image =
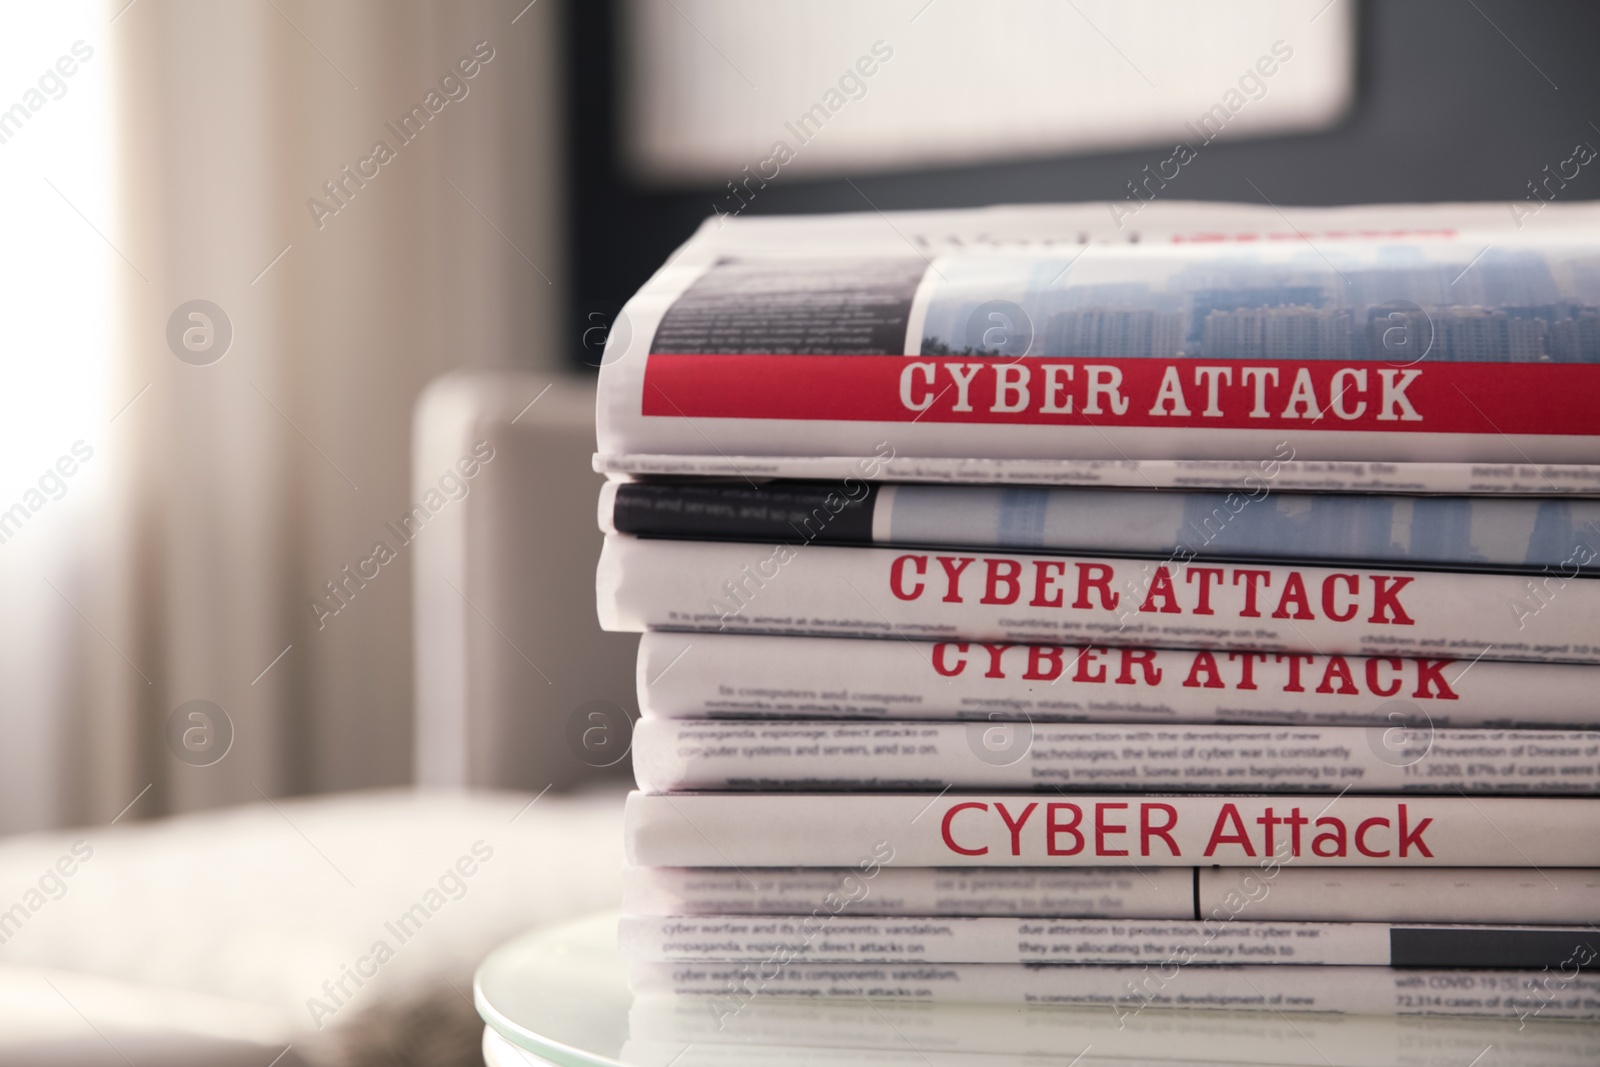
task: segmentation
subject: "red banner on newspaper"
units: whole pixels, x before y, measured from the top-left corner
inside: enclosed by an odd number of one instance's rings
[[[1600,365],[1536,363],[1281,361],[970,357],[651,354],[645,371],[642,411],[645,416],[903,422],[1323,430],[1531,435],[1600,435]]]

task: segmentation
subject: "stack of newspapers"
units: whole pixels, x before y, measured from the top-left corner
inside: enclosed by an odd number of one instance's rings
[[[1130,232],[1098,205],[710,222],[631,300],[608,345],[599,387],[600,619],[607,629],[642,632],[622,945],[637,993],[705,995],[720,1020],[766,995],[1094,1005],[1125,1019],[1153,1006],[1600,1019],[1600,603],[1600,209],[1553,206],[1525,226],[1499,205],[1277,210],[1155,203]]]

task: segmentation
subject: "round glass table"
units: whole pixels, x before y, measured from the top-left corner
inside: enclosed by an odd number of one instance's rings
[[[707,998],[657,996],[636,998],[628,991],[626,963],[617,955],[615,913],[521,936],[489,955],[475,977],[475,1004],[486,1023],[485,1056],[491,1067],[553,1064],[559,1067],[730,1067],[747,1065],[877,1067],[1210,1067],[1221,1064],[1285,1067],[1593,1067],[1600,1062],[1600,1025],[1540,1020],[1346,1016],[1296,1013],[1151,1010],[1120,1020],[1110,1011],[1050,1006],[1013,1007],[859,999],[805,1000],[757,996],[733,1013],[714,1012]]]

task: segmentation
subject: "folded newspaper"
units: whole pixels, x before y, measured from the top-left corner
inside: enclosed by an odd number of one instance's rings
[[[1600,501],[1563,498],[1272,493],[1266,484],[1244,492],[912,485],[781,481],[753,485],[742,480],[676,480],[603,484],[598,519],[603,532],[686,540],[799,540],[811,544],[1003,547],[1025,550],[1198,559],[1246,558],[1305,561],[1388,561],[1415,567],[1521,571],[1568,578],[1600,571]]]
[[[794,960],[839,963],[971,963],[1135,965],[1187,950],[1190,963],[1204,965],[1279,963],[1296,966],[1470,967],[1534,970],[1557,967],[1593,937],[1590,927],[1298,922],[1143,919],[1056,919],[926,916],[900,918],[834,917],[823,927],[801,915],[675,917],[625,916],[618,932],[623,956],[636,960],[670,962],[761,962],[791,945]]]
[[[709,220],[632,299],[607,338],[598,401],[599,470],[628,473],[1070,483],[1161,487],[1235,484],[1246,477],[1284,489],[1556,494],[1600,491],[1600,207],[1552,204],[1526,227],[1492,204],[1300,209],[1171,203],[1147,207],[1136,231],[1115,229],[1100,205],[995,208],[973,211]]]
[[[1157,788],[1182,794],[1217,790],[1352,793],[1448,793],[1584,795],[1600,794],[1600,731],[1469,730],[1392,727],[1168,726],[994,722],[971,723],[679,720],[651,718],[636,724],[632,747],[636,780],[645,792],[741,791],[862,792],[959,789],[1052,792],[1065,788],[1128,792]]]
[[[1600,582],[1490,573],[1404,572],[1383,565],[1337,568],[1231,562],[1225,565],[1018,553],[1008,549],[940,552],[869,547],[650,540],[608,535],[597,567],[597,609],[602,629],[624,632],[671,630],[951,641],[1114,645],[1214,649],[1273,654],[1486,658],[1600,664]]]
[[[1400,745],[1405,731],[1429,732],[1438,727],[1543,727],[1563,730],[1600,728],[1600,707],[1593,698],[1600,671],[1595,665],[1523,663],[1488,659],[1233,653],[1084,644],[1079,646],[804,637],[657,632],[643,634],[638,657],[638,703],[645,718],[746,720],[821,719],[896,721],[1055,722],[1132,723],[1151,729],[1185,723],[1252,723],[1268,725],[1346,725],[1371,727],[1385,749]]]
[[[848,917],[991,916],[1044,919],[1063,918],[1184,919],[1245,915],[1240,921],[1589,924],[1600,911],[1600,870],[1577,868],[1328,868],[1279,865],[1269,879],[1260,867],[1008,867],[976,868],[879,866],[870,876],[855,867],[772,868],[690,867],[625,867],[622,904],[627,915],[664,917],[808,915],[841,899],[848,901]]]
[[[716,1021],[739,1012],[752,993],[807,998],[853,998],[890,1002],[1080,1005],[1109,1009],[1117,1020],[1135,1016],[1148,1007],[1205,1010],[1488,1016],[1518,1021],[1559,1019],[1600,1020],[1600,977],[1588,972],[1457,969],[1399,969],[1380,967],[1263,964],[1200,968],[1185,967],[1179,953],[1139,966],[1081,966],[1038,964],[873,964],[809,963],[801,967],[736,962],[719,964],[635,962],[630,967],[630,986],[638,997],[693,994],[712,998],[708,1015]]]
[[[623,828],[629,863],[650,866],[721,867],[889,865],[982,867],[1261,865],[1264,871],[1292,864],[1309,867],[1600,867],[1600,838],[1591,829],[1600,815],[1600,797],[1336,796],[1295,794],[1205,795],[1073,793],[946,793],[757,793],[629,794]]]

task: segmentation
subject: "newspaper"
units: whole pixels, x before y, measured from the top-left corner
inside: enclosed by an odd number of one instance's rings
[[[1230,562],[1226,565],[1074,556],[1033,556],[1008,550],[922,551],[884,548],[648,540],[609,535],[597,568],[597,608],[602,628],[615,631],[683,630],[980,642],[1073,643],[1255,651],[1259,653],[1434,657],[1592,663],[1599,660],[1600,583],[1584,578],[1414,571],[1368,566],[1334,568]]]
[[[1301,921],[1584,924],[1600,913],[1600,871],[1589,869],[1444,868],[1320,868],[1279,865],[1270,881],[1259,867],[1045,868],[938,868],[880,867],[869,880],[856,868],[742,868],[626,867],[623,882],[624,914],[662,916],[801,915],[827,907],[830,897],[850,900],[845,914],[856,916],[1004,916],[1028,918],[1194,919],[1233,914],[1255,921]]]
[[[1251,965],[1198,968],[1156,962],[1145,966],[1058,966],[1010,964],[849,964],[807,963],[789,966],[739,963],[631,963],[628,983],[637,997],[696,996],[712,998],[709,1018],[736,1013],[753,985],[757,996],[856,998],[888,1002],[908,1000],[939,1003],[1080,1005],[1098,1007],[1123,1020],[1148,1008],[1393,1015],[1411,1014],[1590,1020],[1600,1019],[1600,975],[1580,971],[1418,970],[1370,967]]]
[[[1560,498],[1310,494],[1274,492],[1263,482],[1246,492],[1157,492],[1108,489],[910,485],[824,482],[782,482],[751,485],[742,481],[604,483],[598,517],[603,532],[663,538],[996,548],[1165,557],[1384,562],[1413,566],[1540,571],[1543,567],[1570,576],[1600,568],[1600,501]]]
[[[853,457],[862,477],[1005,479],[1039,476],[1029,464],[1124,463],[1226,461],[1228,481],[1293,464],[1363,463],[1338,475],[1368,488],[1463,492],[1596,490],[1600,415],[1588,401],[1600,384],[1600,212],[1588,204],[1553,205],[1522,227],[1497,204],[1294,210],[1292,224],[1267,206],[1151,204],[1132,233],[1114,228],[1099,205],[709,221],[633,298],[609,332],[600,379],[598,465],[606,471],[793,476],[808,462]],[[1406,464],[1460,465],[1438,481]]]
[[[642,636],[637,663],[639,707],[645,718],[935,720],[1173,724],[1349,725],[1376,728],[1375,743],[1389,749],[1405,739],[1388,731],[1478,727],[1600,729],[1600,705],[1594,700],[1600,674],[1592,665],[1519,663],[1484,659],[1263,655],[1091,644],[1072,646],[855,639],[657,631]]]
[[[878,462],[842,455],[775,457],[732,454],[693,456],[659,454],[595,455],[594,469],[615,479],[662,477],[732,478],[751,484],[770,479],[818,479],[931,483],[1174,489],[1202,488],[1250,491],[1266,473],[1257,460],[1003,459],[891,456]],[[1320,461],[1268,461],[1273,484],[1278,490],[1314,493],[1470,494],[1538,496],[1600,496],[1600,464],[1574,464]]]
[[[629,863],[648,866],[700,867],[885,866],[1190,866],[1196,864],[1327,867],[1600,867],[1600,837],[1589,829],[1600,816],[1600,798],[1271,795],[1100,795],[1062,792],[1041,797],[1025,794],[902,794],[630,794],[625,807],[625,841]]]
[[[1600,793],[1600,732],[1323,727],[988,723],[715,721],[646,719],[635,725],[632,752],[636,782],[645,792],[722,791],[1033,790],[1131,790],[1280,792],[1582,795]]]
[[[1466,962],[1481,968],[1555,969],[1594,938],[1592,926],[1471,925],[1237,921],[1226,915],[1202,922],[1162,919],[1062,919],[925,916],[891,918],[844,915],[827,916],[622,916],[618,942],[623,956],[633,960],[723,963],[764,961],[783,949],[796,962],[881,963],[1019,963],[1134,965],[1184,954],[1190,965],[1217,966],[1248,964],[1423,967],[1450,967]]]

